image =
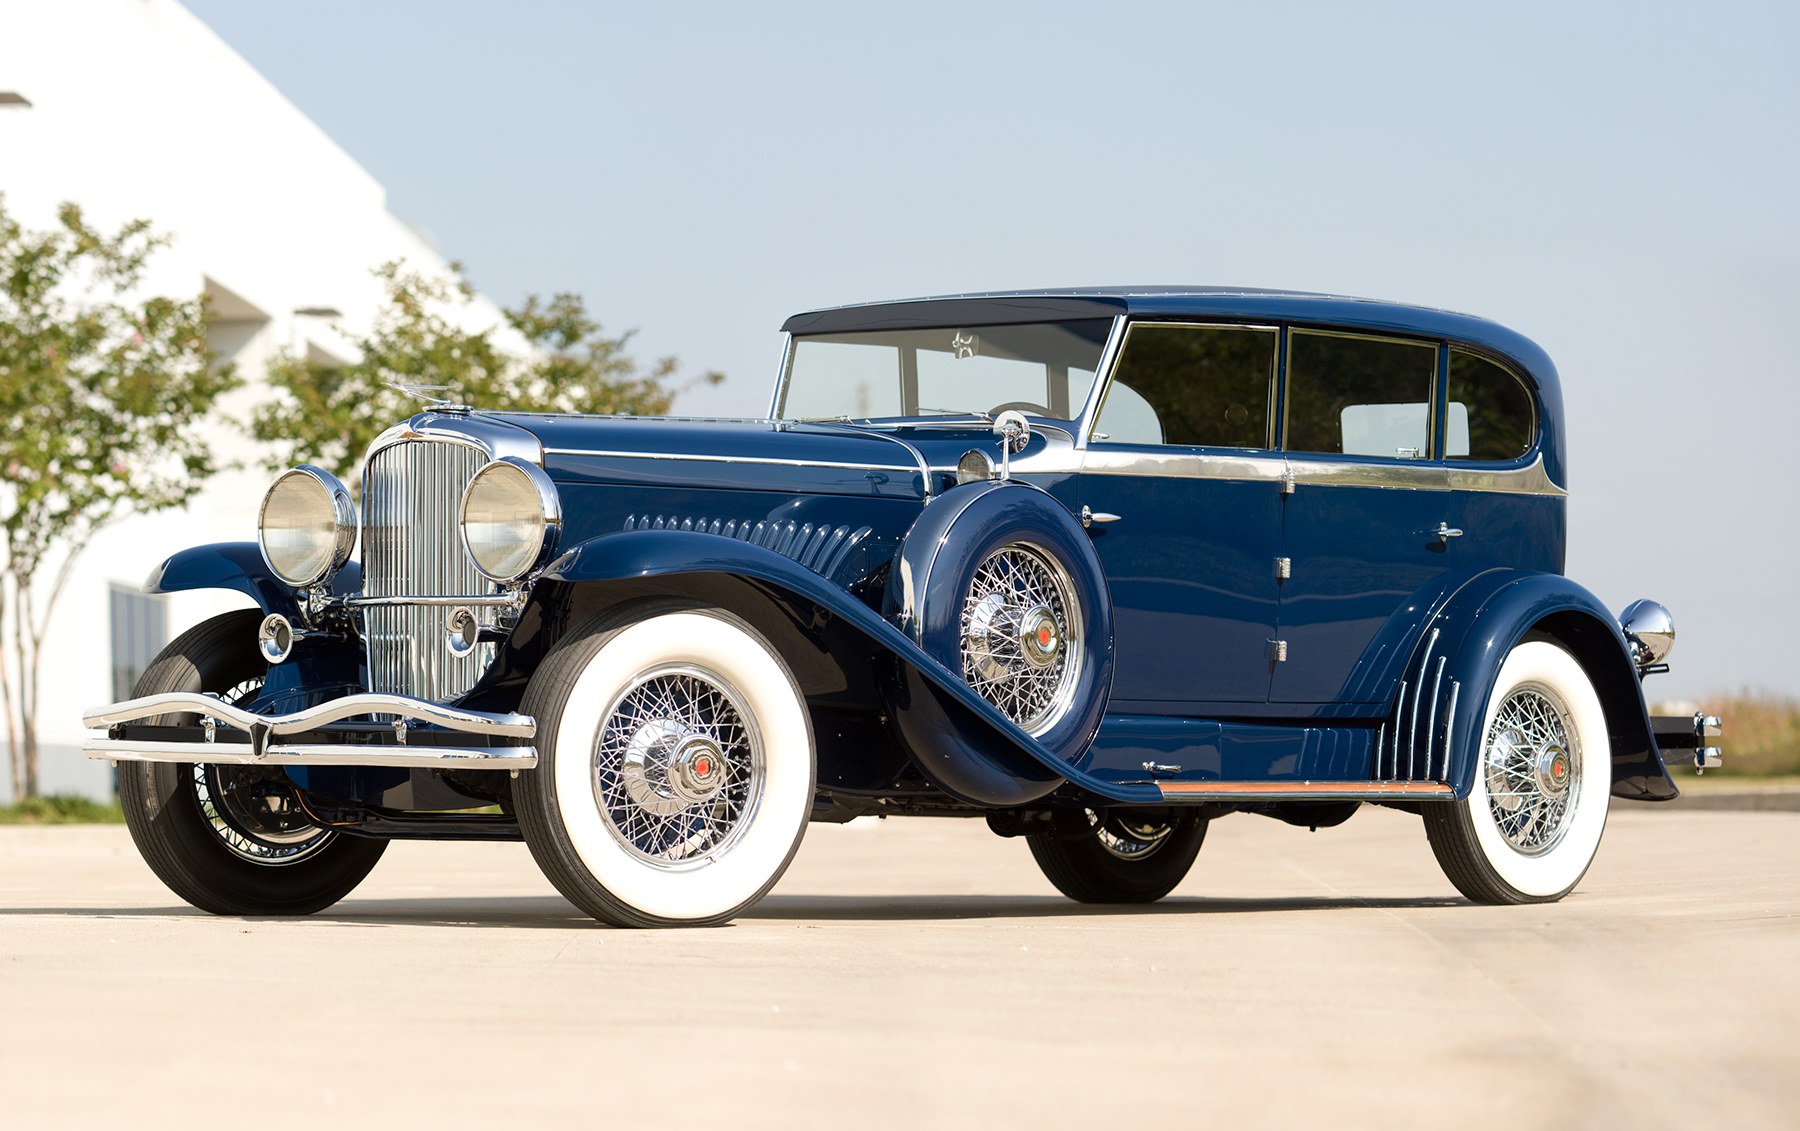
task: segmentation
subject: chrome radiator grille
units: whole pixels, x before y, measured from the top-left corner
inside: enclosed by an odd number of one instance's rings
[[[460,541],[456,512],[464,487],[489,458],[481,449],[459,443],[436,441],[403,441],[373,454],[363,472],[363,593],[368,596],[446,596],[486,594],[496,589],[472,565]],[[460,697],[480,678],[494,658],[495,644],[480,644],[469,656],[454,658],[446,646],[447,607],[401,605],[364,608],[363,627],[371,690],[443,702]],[[495,617],[492,609],[475,609],[479,620],[490,625]]]

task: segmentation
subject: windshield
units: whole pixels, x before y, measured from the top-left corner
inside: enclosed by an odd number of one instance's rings
[[[863,419],[904,416],[990,414],[1006,408],[1067,421],[1079,415],[1091,389],[1113,319],[1105,318],[1054,322],[842,333],[796,336],[788,361],[776,415],[788,419]]]

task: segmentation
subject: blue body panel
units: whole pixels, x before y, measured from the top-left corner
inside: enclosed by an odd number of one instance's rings
[[[175,553],[158,565],[150,574],[143,587],[145,593],[159,594],[206,589],[223,589],[237,591],[249,597],[266,613],[279,613],[291,617],[297,615],[299,608],[294,588],[273,575],[262,558],[259,546],[254,542],[232,542],[196,546]],[[339,593],[357,592],[361,586],[361,567],[352,560],[333,579],[333,591]]]
[[[1094,526],[1089,532],[1104,569],[1115,613],[1114,710],[1190,715],[1216,709],[1255,713],[1270,695],[1269,641],[1275,637],[1278,593],[1273,563],[1281,548],[1282,498],[1273,484],[1177,477],[1084,475],[1073,494],[1095,511],[1125,515],[1124,521]]]
[[[1447,491],[1345,486],[1301,486],[1284,500],[1283,553],[1291,559],[1292,576],[1281,584],[1277,635],[1290,646],[1287,661],[1275,665],[1270,696],[1276,702],[1326,705],[1386,700],[1392,688],[1355,677],[1376,636],[1408,599],[1454,568],[1465,547],[1444,543],[1433,533],[1453,508]],[[1300,463],[1310,457],[1295,455],[1289,458]]]
[[[897,663],[888,691],[895,721],[910,733],[912,754],[935,783],[959,800],[982,806],[1017,805],[1042,797],[1067,781],[1122,802],[1157,803],[1161,795],[1150,785],[1120,786],[1085,772],[1026,734],[967,686],[959,672],[952,671],[887,619],[828,580],[773,551],[714,535],[675,531],[643,531],[607,535],[576,546],[552,563],[544,579],[558,585],[722,575],[761,582],[841,619],[869,642],[871,657],[891,656]]]
[[[1612,747],[1614,794],[1646,800],[1664,800],[1677,794],[1648,725],[1648,710],[1624,639],[1612,615],[1593,594],[1561,575],[1497,569],[1474,579],[1451,597],[1432,619],[1431,627],[1440,631],[1438,648],[1448,659],[1447,674],[1471,692],[1460,697],[1446,727],[1450,749],[1450,782],[1458,798],[1466,797],[1472,787],[1489,692],[1509,650],[1535,630],[1568,649],[1587,670],[1606,712]]]

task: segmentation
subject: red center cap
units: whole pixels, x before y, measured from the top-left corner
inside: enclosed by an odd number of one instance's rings
[[[697,775],[704,777],[710,773],[711,765],[709,757],[701,756],[694,764],[694,769]]]
[[[1038,632],[1038,641],[1041,648],[1048,648],[1052,641],[1053,636],[1051,628],[1047,625],[1041,625]]]

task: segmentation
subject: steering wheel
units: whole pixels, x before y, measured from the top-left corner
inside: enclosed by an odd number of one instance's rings
[[[1051,411],[1047,406],[1027,401],[1008,401],[995,406],[989,410],[989,416],[996,416],[1003,411],[1014,410],[1030,413],[1041,416],[1051,416]]]

